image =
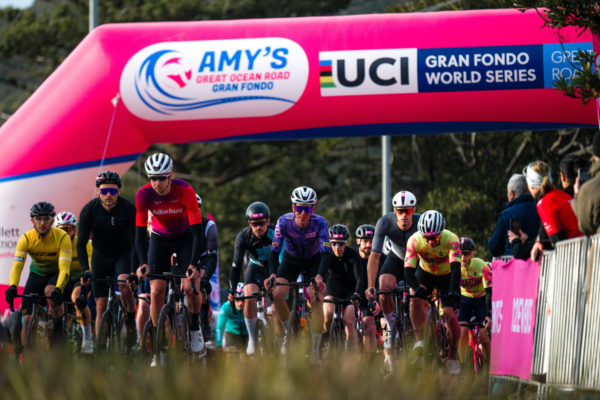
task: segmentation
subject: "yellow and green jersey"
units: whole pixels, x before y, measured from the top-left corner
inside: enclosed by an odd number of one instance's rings
[[[486,262],[479,258],[473,257],[468,266],[461,265],[461,277],[460,281],[461,295],[472,298],[476,298],[485,296],[485,289],[491,287],[491,273],[489,265]]]
[[[70,272],[71,276],[71,281],[78,281],[81,276],[83,271],[77,252],[77,245],[78,237],[74,236],[72,243],[72,259]],[[91,265],[91,258],[93,247],[91,241],[88,241],[86,246],[88,257],[88,265]]]
[[[72,244],[69,235],[64,231],[55,227],[51,227],[47,235],[41,239],[36,231],[32,229],[24,233],[18,240],[11,272],[9,278],[9,284],[17,286],[20,280],[20,276],[28,253],[32,259],[30,268],[30,272],[42,276],[49,276],[57,273],[59,274],[56,286],[63,290],[68,281],[70,272],[72,257]]]
[[[439,244],[433,248],[429,246],[424,236],[418,232],[414,233],[409,239],[407,244],[405,260],[405,267],[416,268],[419,261],[422,269],[430,274],[438,276],[450,274],[451,270],[450,262],[460,262],[460,245],[458,236],[449,230],[444,230],[441,235]]]

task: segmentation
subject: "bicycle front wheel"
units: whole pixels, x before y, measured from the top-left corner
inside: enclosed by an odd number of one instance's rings
[[[107,352],[111,350],[112,320],[112,316],[110,312],[106,311],[102,316],[100,322],[100,326],[98,331],[97,346],[98,351],[103,352]]]
[[[142,355],[149,357],[152,355],[152,342],[153,338],[152,323],[151,319],[148,319],[144,325],[140,341],[140,347]]]
[[[177,349],[184,354],[190,353],[191,349],[191,342],[190,319],[191,319],[189,311],[184,305],[181,305],[179,310],[176,314],[175,328],[176,344]]]
[[[157,332],[158,347],[159,351],[167,352],[172,351],[175,345],[175,333],[172,327],[171,323],[171,319],[173,312],[173,307],[169,304],[165,304],[161,310],[158,321]]]

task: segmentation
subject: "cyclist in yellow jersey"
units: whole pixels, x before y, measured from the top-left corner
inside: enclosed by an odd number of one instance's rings
[[[490,321],[491,295],[491,273],[489,265],[481,259],[474,257],[475,244],[473,240],[466,237],[460,238],[461,260],[461,277],[460,281],[461,299],[458,317],[461,332],[460,349],[460,354],[464,354],[465,348],[468,341],[468,324],[473,314],[477,321],[487,326]],[[483,346],[485,355],[489,356],[489,337],[486,329],[479,329],[479,341]]]
[[[72,254],[71,240],[65,231],[52,227],[53,220],[56,213],[53,205],[47,202],[38,202],[33,205],[30,211],[30,215],[33,228],[22,235],[18,240],[12,268],[9,279],[9,287],[5,294],[7,303],[12,306],[15,297],[27,254],[31,255],[30,273],[24,288],[24,294],[34,293],[51,297],[48,303],[50,314],[54,320],[54,328],[53,343],[61,339],[62,327],[62,319],[64,312],[62,293],[69,279]],[[25,337],[32,310],[32,301],[23,297],[22,310],[24,317],[20,340],[25,344]]]
[[[429,210],[421,215],[418,224],[418,232],[414,233],[408,240],[405,259],[405,279],[411,290],[411,295],[417,296],[411,300],[410,309],[410,315],[416,338],[415,351],[420,352],[424,346],[423,342],[424,330],[429,303],[426,299],[436,287],[441,297],[444,315],[448,330],[451,349],[449,359],[446,364],[448,373],[452,375],[460,375],[460,366],[458,354],[458,343],[460,335],[455,306],[460,298],[459,292],[460,270],[460,246],[458,236],[445,228],[445,220],[442,214],[434,210]]]
[[[91,312],[87,304],[87,299],[92,291],[90,286],[92,275],[89,270],[84,273],[77,253],[77,219],[73,213],[63,211],[56,216],[54,226],[63,230],[70,236],[72,243],[71,277],[64,292],[65,298],[70,298],[75,305],[76,315],[80,323],[83,333],[83,338],[81,350],[82,354],[93,354],[93,344],[91,326]],[[91,264],[92,244],[89,240],[86,245],[88,257],[88,265]],[[81,295],[82,291],[82,286],[86,286],[85,295]]]

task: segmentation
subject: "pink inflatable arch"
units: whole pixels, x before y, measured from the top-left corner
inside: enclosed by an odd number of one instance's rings
[[[223,140],[256,140],[448,132],[593,127],[598,125],[595,105],[585,106],[553,89],[553,79],[573,72],[568,57],[576,49],[592,50],[592,35],[563,30],[565,53],[553,31],[544,27],[536,11],[507,10],[370,15],[256,20],[114,24],[101,26],[90,33],[20,109],[0,129],[0,272],[0,283],[7,283],[16,239],[29,227],[28,209],[36,200],[52,201],[58,209],[77,212],[94,193],[93,178],[102,167],[123,173],[151,143]]]

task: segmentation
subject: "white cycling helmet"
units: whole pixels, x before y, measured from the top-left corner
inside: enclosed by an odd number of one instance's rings
[[[400,191],[394,195],[392,200],[392,204],[394,208],[405,207],[416,207],[417,203],[416,197],[411,192],[407,191]]]
[[[76,227],[77,223],[77,219],[75,215],[69,212],[65,211],[63,211],[56,215],[55,220],[55,224],[54,222],[55,227],[62,225],[70,225],[74,227]]]
[[[172,170],[173,166],[173,162],[171,158],[167,155],[163,153],[155,153],[148,158],[145,163],[145,170],[148,175],[165,175],[169,174]]]
[[[196,193],[196,197],[197,201],[199,207],[202,207],[202,200],[200,196]]]
[[[418,230],[422,235],[427,236],[437,235],[442,233],[445,228],[446,222],[442,214],[435,210],[428,210],[421,215],[418,224]]]
[[[242,282],[238,282],[236,289],[236,294],[239,295],[243,295],[244,291],[244,283]]]
[[[311,188],[306,186],[301,186],[294,189],[291,196],[291,200],[292,204],[302,204],[313,205],[317,203],[317,195],[315,191]]]

